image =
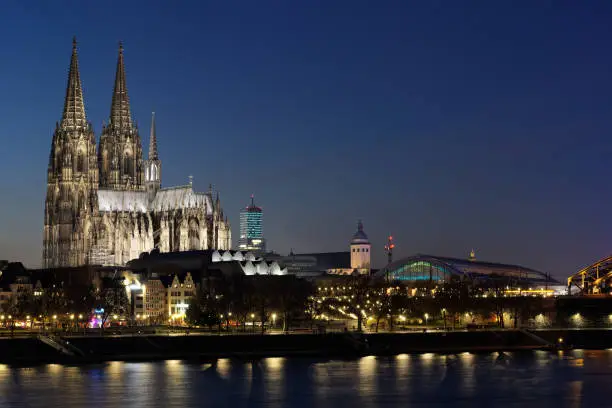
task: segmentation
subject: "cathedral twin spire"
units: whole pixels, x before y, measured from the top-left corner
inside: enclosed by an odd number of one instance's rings
[[[73,43],[72,52],[65,100],[61,124],[61,128],[74,130],[87,127],[82,88],[79,71],[77,49],[76,37],[73,37]]]
[[[86,118],[83,94],[78,62],[77,44],[76,37],[73,37],[72,52],[68,77],[68,81],[64,106],[61,124],[62,127],[86,126]],[[114,90],[112,100],[110,118],[112,124],[119,128],[126,128],[130,129],[133,125],[132,121],[126,82],[125,66],[123,52],[123,46],[121,42],[119,45],[119,54],[117,64]]]
[[[136,126],[132,118],[127,87],[123,46],[120,42],[119,47],[111,106],[109,124],[103,127],[98,150],[99,179],[100,187],[118,190],[145,190],[145,173],[141,140]],[[60,128],[65,131],[78,131],[91,132],[91,125],[87,122],[82,87],[79,70],[76,38],[74,38],[64,107]],[[159,160],[155,130],[155,122],[153,117],[149,155],[149,160]],[[91,139],[95,140],[93,133]]]
[[[120,41],[119,46],[119,54],[117,64],[114,89],[112,100],[110,119],[112,124],[114,124],[117,128],[130,129],[132,128],[132,121],[126,82],[125,68],[122,43]]]

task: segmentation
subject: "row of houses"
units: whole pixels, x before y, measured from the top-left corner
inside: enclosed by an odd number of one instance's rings
[[[266,261],[250,252],[242,251],[226,251],[208,250],[165,253],[155,251],[143,254],[123,267],[98,266],[94,265],[75,268],[27,269],[20,263],[11,263],[0,260],[0,310],[8,310],[16,301],[19,293],[41,294],[52,286],[73,287],[77,286],[85,290],[92,287],[101,287],[104,278],[111,278],[123,283],[129,302],[129,318],[148,323],[182,322],[191,299],[203,283],[203,278],[237,275],[261,275],[282,276],[288,273],[277,261]]]

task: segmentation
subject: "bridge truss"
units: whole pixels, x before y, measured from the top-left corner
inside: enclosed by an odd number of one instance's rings
[[[579,289],[580,294],[587,295],[608,293],[612,292],[612,256],[608,256],[580,270],[568,278],[568,294],[572,294],[572,290],[574,287]]]

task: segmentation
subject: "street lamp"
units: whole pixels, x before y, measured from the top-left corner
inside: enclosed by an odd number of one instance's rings
[[[275,324],[276,318],[277,317],[276,313],[273,313],[272,316],[273,323],[273,327],[275,328]]]
[[[429,316],[428,313],[426,313],[424,315],[425,321],[425,325],[427,328],[428,320]]]

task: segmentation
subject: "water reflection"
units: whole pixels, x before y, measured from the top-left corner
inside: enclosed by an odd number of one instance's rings
[[[52,406],[73,407],[92,406],[179,407],[218,406],[257,407],[264,406],[318,407],[419,406],[446,406],[461,407],[484,406],[507,407],[575,407],[608,406],[607,389],[612,368],[612,351],[578,351],[562,353],[539,352],[442,355],[430,354],[387,357],[366,357],[356,360],[326,360],[271,358],[258,361],[247,361],[224,359],[205,364],[180,361],[134,363],[112,362],[105,364],[77,367],[49,365],[32,368],[19,368],[0,365],[0,406],[48,407]]]

